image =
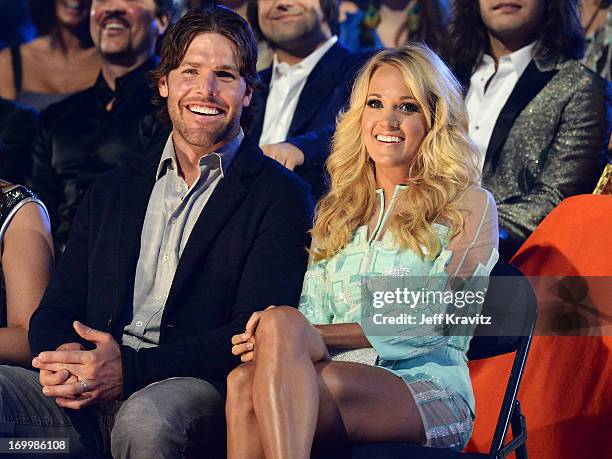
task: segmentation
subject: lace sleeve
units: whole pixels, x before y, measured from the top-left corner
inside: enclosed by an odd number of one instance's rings
[[[302,292],[300,297],[299,310],[312,324],[330,324],[332,321],[332,315],[330,307],[329,297],[326,286],[326,274],[325,267],[326,261],[316,262],[310,256],[306,273],[304,279]]]
[[[469,290],[486,289],[487,278],[498,258],[498,226],[495,202],[491,194],[479,187],[471,187],[464,195],[460,206],[465,211],[463,231],[453,238],[434,263],[427,282],[427,290],[434,291],[451,288],[448,281],[457,276],[467,279],[454,289]],[[408,334],[399,329],[396,337],[391,333],[387,336],[366,336],[381,358],[385,360],[394,360],[411,358],[428,353],[451,342],[453,347],[467,351],[471,334],[447,336],[441,334],[435,325],[410,326]],[[444,303],[429,303],[430,314],[447,309]]]
[[[498,240],[499,236],[497,211],[494,199],[489,192],[479,187],[472,187],[465,192],[462,201],[462,207],[465,211],[463,231],[450,241],[448,248],[452,253],[447,269],[448,275],[452,277],[458,276],[463,277],[469,277],[473,275],[488,276],[498,258]]]

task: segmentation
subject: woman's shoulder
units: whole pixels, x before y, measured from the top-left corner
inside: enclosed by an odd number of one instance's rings
[[[51,44],[51,40],[49,36],[41,36],[20,46],[20,50],[22,55],[29,57],[33,55],[40,55],[40,53],[49,53],[52,48]]]
[[[6,48],[0,51],[0,96],[6,99],[15,99],[16,95],[12,61],[11,48]]]
[[[9,226],[14,227],[11,223],[14,220],[18,220],[22,223],[19,226],[35,228],[41,228],[46,231],[50,230],[48,213],[43,203],[33,191],[22,185],[8,183],[0,180],[0,240],[1,242]],[[33,203],[38,205],[27,205]]]
[[[16,184],[11,183],[0,179],[0,192],[2,196],[13,195],[23,195],[29,197],[37,198],[36,194],[31,190],[24,185]]]
[[[0,180],[0,225],[4,225],[6,219],[18,208],[28,202],[36,202],[47,211],[42,202],[35,193],[24,185],[14,184]]]
[[[480,207],[495,206],[495,200],[491,192],[481,186],[477,184],[473,184],[466,189],[459,198],[459,202],[464,206],[470,208],[476,207]]]

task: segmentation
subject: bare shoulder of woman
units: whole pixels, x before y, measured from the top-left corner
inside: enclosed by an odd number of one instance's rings
[[[349,14],[353,14],[359,11],[359,8],[354,2],[346,0],[341,2],[339,10],[339,21],[342,22],[346,19],[346,15]]]
[[[29,316],[39,302],[52,274],[53,266],[54,252],[49,219],[46,210],[37,202],[27,202],[18,209],[8,226],[2,240],[2,268],[5,279],[9,318],[17,316],[29,321]]]
[[[17,210],[9,222],[2,240],[2,251],[1,253],[3,265],[7,254],[6,246],[10,245],[8,256],[14,253],[22,257],[26,257],[28,253],[34,250],[44,250],[42,256],[46,258],[48,251],[53,259],[53,245],[51,233],[51,227],[47,211],[39,201],[24,202]],[[15,185],[0,179],[0,193]],[[14,250],[15,246],[18,250],[18,252]]]
[[[14,100],[16,97],[15,84],[14,80],[12,63],[10,49],[6,48],[0,52],[0,97],[11,100]]]
[[[10,223],[4,236],[3,247],[19,238],[39,237],[46,241],[52,251],[53,244],[52,243],[50,223],[47,213],[43,207],[38,202],[27,202],[17,212]]]

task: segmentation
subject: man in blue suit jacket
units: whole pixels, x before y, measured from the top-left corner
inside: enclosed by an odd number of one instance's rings
[[[318,199],[327,189],[324,164],[329,154],[331,138],[335,129],[336,117],[349,98],[352,80],[369,55],[352,53],[338,41],[338,0],[261,0],[249,6],[249,19],[257,34],[268,42],[275,52],[273,65],[259,73],[266,89],[254,93],[252,111],[253,122],[249,134],[258,141],[265,154],[275,159],[310,183],[314,196]]]
[[[243,331],[251,314],[272,304],[298,304],[307,259],[308,231],[313,205],[307,184],[265,155],[239,128],[242,110],[249,105],[253,87],[257,82],[255,40],[245,20],[225,7],[210,7],[200,13],[186,14],[170,31],[162,48],[160,66],[154,71],[164,118],[170,118],[173,130],[164,147],[146,158],[102,176],[91,185],[77,214],[64,256],[30,324],[30,346],[38,373],[20,368],[0,366],[0,437],[36,437],[69,439],[71,454],[112,453],[115,458],[171,458],[198,457],[204,447],[208,457],[224,457],[224,395],[226,376],[241,360],[231,354],[231,336]]]

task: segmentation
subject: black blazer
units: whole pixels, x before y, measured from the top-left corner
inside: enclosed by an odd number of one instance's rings
[[[286,141],[296,146],[304,153],[305,159],[304,165],[297,167],[294,171],[310,184],[317,199],[327,191],[327,186],[324,165],[329,154],[331,141],[336,125],[336,119],[340,111],[348,102],[354,78],[371,53],[353,53],[337,41],[323,56],[309,75],[300,97],[288,132]],[[272,66],[260,72],[259,76],[265,85],[265,90],[256,91],[253,97],[251,113],[252,122],[248,132],[257,143],[261,135],[272,73]]]
[[[124,397],[153,382],[176,376],[191,376],[209,380],[222,388],[228,373],[240,360],[231,354],[230,336],[243,331],[250,314],[271,304],[298,305],[307,260],[308,230],[312,221],[313,202],[307,185],[276,162],[266,157],[253,142],[245,138],[232,165],[211,196],[194,227],[179,263],[163,313],[159,347],[137,350],[121,345],[124,382]],[[155,155],[103,175],[93,183],[77,213],[66,250],[38,308],[31,319],[29,337],[32,354],[54,349],[63,343],[80,341],[71,325],[77,319],[96,329],[108,332],[120,343],[124,328],[132,319],[135,271],[140,249],[141,231],[161,152]]]

